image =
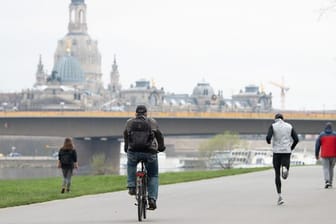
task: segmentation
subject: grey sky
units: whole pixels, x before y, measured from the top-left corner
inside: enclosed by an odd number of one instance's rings
[[[226,99],[249,84],[263,85],[266,92],[272,92],[274,107],[280,108],[280,89],[270,84],[270,81],[281,83],[282,76],[290,88],[286,97],[286,109],[336,109],[336,92],[335,88],[336,74],[336,12],[329,12],[318,21],[320,9],[330,4],[330,0],[252,0],[125,0],[86,0],[88,31],[92,39],[98,40],[98,46],[102,55],[102,70],[104,82],[108,82],[114,55],[116,53],[123,88],[127,88],[139,78],[153,79],[158,87],[164,87],[167,92],[184,93],[191,94],[195,85],[203,79],[209,82],[216,91],[222,90]],[[24,88],[31,88],[34,83],[39,53],[41,54],[46,69],[50,72],[53,66],[53,57],[57,42],[67,33],[69,0],[34,0],[24,1],[0,0],[0,26],[2,30],[0,36],[0,58],[1,62],[0,91],[19,91]]]

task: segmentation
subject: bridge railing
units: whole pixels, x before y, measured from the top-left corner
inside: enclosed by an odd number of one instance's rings
[[[28,111],[17,111],[15,112],[0,112],[0,118],[30,118],[28,117],[36,118],[59,117],[65,118],[63,117],[102,118],[119,117],[124,118],[132,117],[136,114],[133,112],[115,112],[93,111]],[[274,119],[274,112],[209,112],[148,112],[149,116],[156,118],[213,118],[244,119]],[[336,120],[336,113],[330,112],[310,112],[306,111],[302,112],[298,111],[296,112],[287,112],[283,113],[285,119],[289,120],[293,119],[298,120]]]

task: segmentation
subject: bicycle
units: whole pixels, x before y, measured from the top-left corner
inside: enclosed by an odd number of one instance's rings
[[[147,172],[145,168],[144,161],[141,160],[140,163],[141,163],[141,167],[136,173],[136,197],[137,203],[136,203],[138,211],[138,221],[142,221],[142,219],[146,219],[146,211],[148,202],[147,199]]]

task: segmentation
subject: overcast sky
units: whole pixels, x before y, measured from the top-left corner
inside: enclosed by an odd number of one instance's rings
[[[99,49],[102,55],[102,71],[105,84],[108,82],[114,55],[116,53],[122,87],[127,88],[137,80],[143,78],[155,81],[157,87],[164,87],[165,91],[170,92],[191,94],[194,87],[202,80],[209,82],[216,92],[222,90],[225,98],[229,98],[249,84],[262,85],[266,93],[273,92],[273,107],[280,108],[280,89],[269,82],[282,83],[282,76],[286,85],[290,88],[286,96],[286,109],[311,110],[336,109],[336,11],[329,11],[319,19],[320,9],[330,5],[330,0],[174,0],[86,0],[88,31],[92,39],[97,40]],[[54,63],[53,58],[58,40],[63,38],[67,33],[70,0],[0,0],[0,59],[1,63],[0,92],[19,91],[25,88],[31,88],[34,83],[40,53],[45,67],[50,74]]]

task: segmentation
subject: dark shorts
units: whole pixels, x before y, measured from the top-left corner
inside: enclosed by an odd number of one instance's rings
[[[273,156],[273,165],[274,169],[279,169],[279,171],[281,167],[284,166],[288,169],[289,169],[290,165],[290,160],[291,154],[289,153],[274,153]]]

